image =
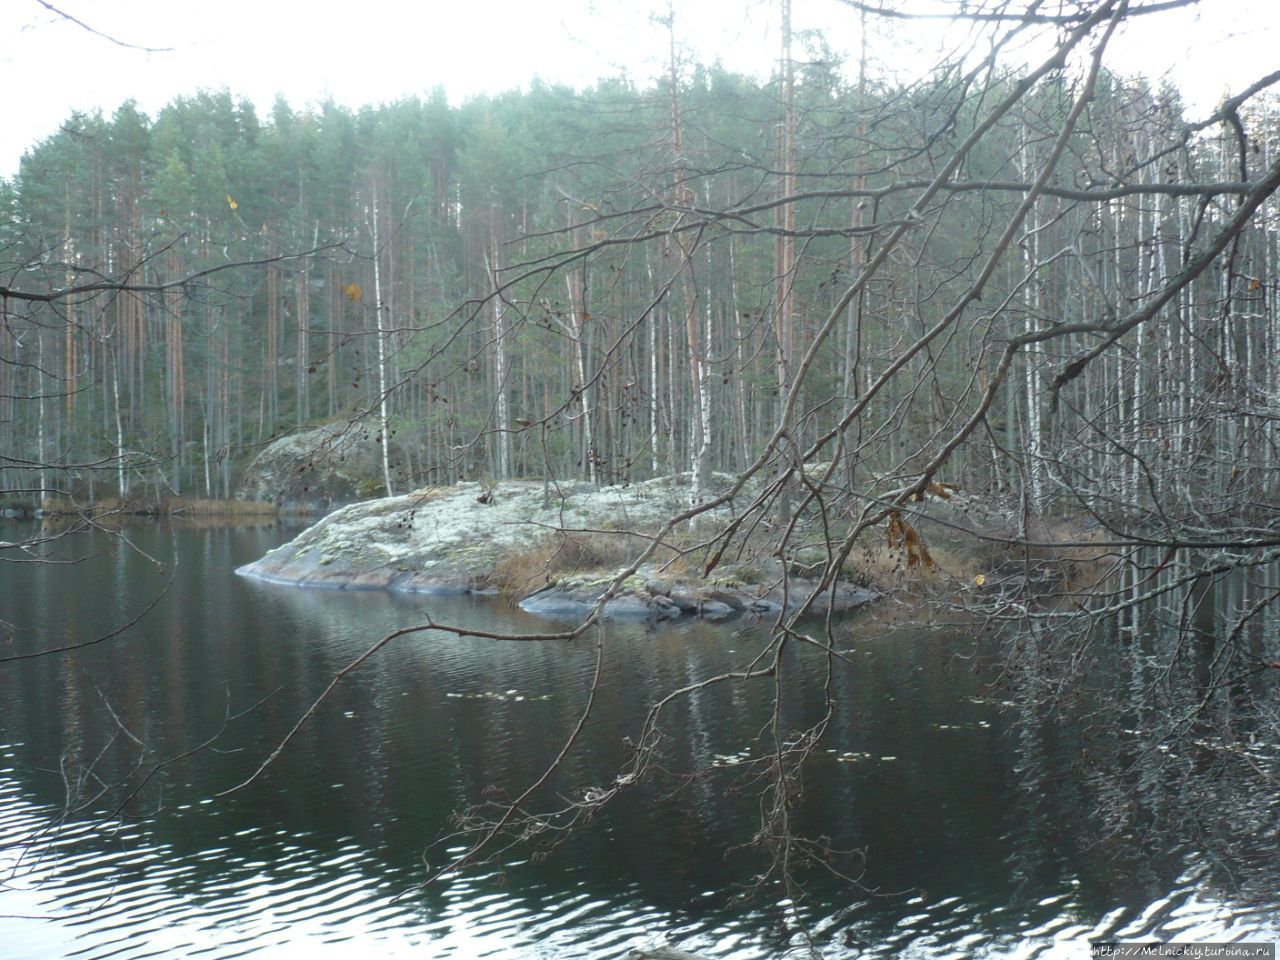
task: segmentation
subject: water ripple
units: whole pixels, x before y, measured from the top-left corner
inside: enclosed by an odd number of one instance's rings
[[[67,818],[58,764],[74,747],[99,757],[101,733],[115,729],[94,691],[65,676],[23,675],[40,696],[6,697],[0,717],[0,956],[5,960],[118,960],[261,957],[265,960],[366,960],[371,957],[455,960],[612,960],[638,945],[670,944],[720,960],[809,957],[803,926],[828,958],[1080,960],[1089,939],[1277,937],[1275,891],[1252,904],[1223,882],[1214,865],[1173,843],[1126,843],[1120,830],[1114,848],[1092,847],[1086,804],[1053,769],[1067,755],[1015,732],[969,671],[955,672],[945,636],[903,637],[858,648],[859,671],[837,677],[840,708],[826,752],[804,771],[814,793],[794,811],[809,831],[867,851],[868,884],[882,891],[931,889],[906,896],[868,895],[806,876],[812,895],[801,907],[771,901],[772,887],[748,904],[730,904],[730,877],[750,877],[761,861],[744,856],[727,865],[724,851],[758,826],[758,799],[731,789],[741,769],[673,794],[664,789],[636,797],[547,862],[516,859],[419,893],[424,856],[439,864],[447,854],[427,844],[451,830],[450,815],[469,801],[530,783],[576,718],[595,662],[589,646],[497,644],[429,634],[407,637],[342,685],[266,777],[238,794],[214,800],[266,756],[329,678],[382,631],[422,613],[486,629],[511,625],[502,605],[260,588],[207,571],[203,601],[189,609],[160,609],[126,646],[84,653],[84,665],[132,729],[148,731],[154,756],[176,756],[224,726],[228,691],[237,708],[264,699],[215,751],[171,772],[139,808],[155,814],[144,822]],[[576,782],[609,783],[653,693],[735,665],[754,642],[747,624],[726,645],[724,630],[687,625],[671,631],[613,630],[598,714],[572,772]],[[718,757],[760,757],[749,733],[768,722],[767,705],[739,692],[715,689],[672,708],[662,761],[679,774]],[[822,696],[824,661],[792,666],[794,726],[801,728]],[[92,630],[123,577],[66,615]],[[102,773],[129,769],[137,757],[103,752]]]

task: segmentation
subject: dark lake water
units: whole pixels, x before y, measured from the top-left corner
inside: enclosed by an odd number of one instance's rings
[[[0,618],[17,629],[0,656],[84,642],[130,621],[173,579],[156,608],[118,636],[72,653],[0,664],[0,956],[9,960],[124,957],[372,957],[613,958],[638,945],[671,944],[712,957],[869,957],[1084,957],[1089,939],[1280,939],[1279,788],[1226,778],[1209,740],[1183,756],[1094,722],[1088,696],[1064,719],[993,690],[999,642],[943,629],[884,629],[865,619],[841,625],[837,640],[848,661],[834,677],[839,708],[827,742],[807,767],[797,827],[861,854],[840,864],[861,871],[857,888],[819,870],[803,874],[804,899],[770,885],[741,900],[762,857],[739,846],[757,826],[758,804],[733,761],[760,751],[752,739],[769,717],[768,686],[710,689],[677,710],[668,729],[663,761],[673,774],[628,796],[544,859],[514,849],[503,862],[418,890],[453,814],[494,786],[516,791],[536,777],[578,717],[596,662],[592,643],[499,643],[429,632],[401,638],[345,682],[273,768],[246,789],[217,797],[254,770],[336,672],[387,630],[430,617],[487,629],[547,629],[498,601],[298,590],[239,580],[231,571],[291,535],[281,528],[185,529],[156,523],[128,528],[128,539],[82,535],[51,548],[74,564],[0,565]],[[566,770],[565,783],[610,783],[651,699],[673,687],[746,662],[764,640],[757,624],[611,627],[597,716]],[[798,725],[817,718],[825,660],[798,651],[787,668],[787,718]],[[1260,742],[1254,767],[1274,759],[1274,743]],[[709,766],[711,774],[688,782],[677,775]],[[0,540],[31,532],[8,526]]]

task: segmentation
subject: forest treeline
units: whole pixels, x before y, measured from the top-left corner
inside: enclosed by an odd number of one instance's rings
[[[17,176],[0,184],[4,325],[0,335],[0,439],[4,490],[87,497],[141,490],[229,498],[239,466],[271,438],[307,425],[350,423],[386,442],[385,485],[396,492],[465,478],[556,475],[614,482],[679,471],[743,470],[784,426],[793,461],[839,459],[883,490],[917,476],[1044,503],[1055,499],[1162,509],[1169,496],[1274,488],[1274,422],[1280,401],[1275,295],[1275,206],[1265,193],[1204,270],[1160,299],[1246,205],[1277,154],[1275,109],[1250,100],[1197,125],[1174,93],[1102,72],[1083,109],[1076,106],[1082,79],[1067,68],[1026,76],[948,69],[909,87],[848,78],[829,60],[790,66],[767,83],[702,66],[647,87],[616,80],[581,92],[545,85],[451,107],[441,93],[352,111],[329,101],[297,109],[280,100],[266,118],[225,90],[178,99],[150,118],[128,102],[110,116],[74,114],[26,155]]]

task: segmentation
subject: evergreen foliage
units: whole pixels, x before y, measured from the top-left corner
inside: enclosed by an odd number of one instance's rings
[[[789,289],[793,355],[804,355],[860,268],[898,223],[917,218],[811,360],[789,430],[797,451],[840,433],[848,411],[872,393],[856,422],[857,467],[884,487],[913,477],[938,442],[974,413],[1011,337],[1025,337],[976,435],[949,458],[945,478],[973,490],[1034,495],[1157,497],[1122,450],[1158,449],[1210,483],[1226,468],[1205,446],[1205,431],[1228,431],[1251,471],[1273,467],[1261,420],[1278,394],[1271,206],[1234,239],[1229,262],[1192,282],[1137,339],[1051,391],[1056,373],[1100,337],[1090,323],[1143,302],[1221,224],[1275,151],[1272,107],[1253,108],[1244,155],[1230,122],[1190,135],[1176,96],[1104,73],[1045,189],[960,325],[902,362],[903,350],[933,327],[980,272],[1062,129],[1078,84],[1055,72],[999,119],[923,209],[912,209],[922,188],[1019,77],[991,74],[984,85],[946,70],[915,86],[849,85],[830,68],[800,69],[795,80],[794,196],[778,164],[781,87],[700,65],[673,90],[610,81],[582,93],[543,85],[450,108],[441,92],[353,112],[328,101],[297,110],[281,100],[266,118],[224,90],[178,99],[150,119],[126,102],[112,117],[76,115],[27,154],[17,177],[1,186],[6,284],[14,290],[72,290],[107,277],[137,289],[6,301],[0,444],[10,452],[1,486],[46,495],[121,495],[138,486],[207,497],[233,495],[236,467],[274,436],[308,425],[362,419],[378,407],[380,370],[388,387],[387,431],[401,434],[397,475],[408,487],[485,475],[640,479],[694,465],[698,410],[710,411],[704,467],[735,472],[752,462],[778,427],[779,286]],[[1234,406],[1232,424],[1192,422],[1206,401]],[[798,256],[786,277],[778,274],[780,234],[793,235]],[[1074,324],[1077,335],[1038,336]],[[775,215],[790,206],[794,229]]]

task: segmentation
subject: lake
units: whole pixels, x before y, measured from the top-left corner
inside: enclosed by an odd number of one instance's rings
[[[751,884],[768,860],[744,845],[758,828],[759,808],[747,767],[770,713],[770,682],[710,688],[678,706],[665,730],[661,776],[631,793],[544,855],[521,849],[422,890],[418,885],[453,850],[451,815],[499,790],[516,792],[537,777],[580,715],[596,663],[594,642],[500,642],[429,632],[399,638],[341,685],[276,764],[245,789],[218,796],[253,772],[337,671],[387,631],[429,617],[485,630],[544,631],[549,627],[496,600],[308,590],[245,581],[232,571],[297,532],[283,527],[187,527],[159,522],[127,526],[125,538],[86,533],[49,546],[58,563],[0,565],[0,618],[16,630],[0,657],[82,643],[123,627],[119,635],[73,652],[0,664],[0,955],[9,960],[126,957],[379,957],[606,958],[665,942],[710,957],[898,957],[1083,957],[1088,939],[1280,940],[1279,791],[1234,775],[1234,758],[1206,732],[1188,749],[1145,741],[1140,717],[1104,725],[1099,704],[1147,681],[1142,650],[1108,666],[1094,686],[1050,714],[1048,696],[1023,701],[1028,679],[1000,684],[1001,638],[957,629],[888,627],[865,615],[837,626],[836,713],[826,740],[804,769],[805,796],[793,809],[797,828],[832,848],[853,885],[818,867],[798,875],[804,890]],[[758,622],[611,625],[595,717],[559,781],[564,789],[613,781],[649,704],[664,691],[746,663],[766,640]],[[795,728],[819,718],[827,659],[799,647],[788,656],[783,716]],[[1277,754],[1261,730],[1249,765],[1264,768]],[[0,539],[15,540],[34,529],[8,524]]]

